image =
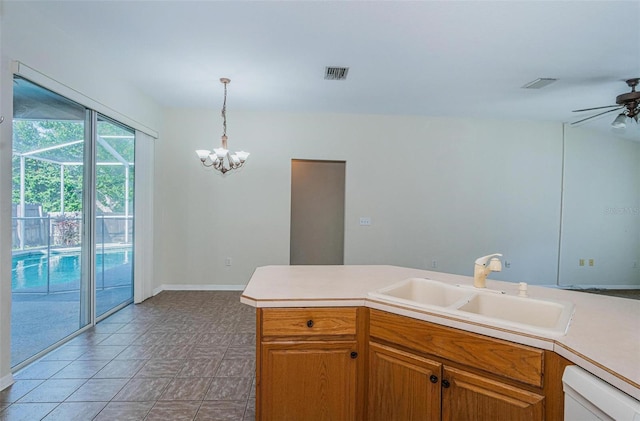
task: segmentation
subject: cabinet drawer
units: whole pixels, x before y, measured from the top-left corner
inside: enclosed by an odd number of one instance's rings
[[[337,308],[268,308],[262,309],[262,336],[302,336],[325,335],[356,335],[356,319],[357,309],[354,307],[339,307]]]
[[[535,348],[443,326],[431,323],[372,309],[370,313],[370,336],[418,351],[440,357],[538,387],[542,386],[544,351]]]

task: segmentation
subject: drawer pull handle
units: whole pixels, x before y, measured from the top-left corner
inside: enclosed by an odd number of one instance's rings
[[[445,388],[449,388],[450,386],[450,382],[448,380],[444,379],[442,381],[442,386]]]
[[[358,356],[358,352],[353,351],[353,352],[350,353],[350,357],[353,359],[356,359]]]
[[[306,324],[308,328],[312,328],[314,325],[314,324],[313,320],[308,320]]]
[[[438,381],[438,377],[435,375],[431,375],[430,378],[429,378],[432,383],[437,383]]]

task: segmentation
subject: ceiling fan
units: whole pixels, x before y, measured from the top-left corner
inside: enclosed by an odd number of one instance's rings
[[[616,105],[612,105],[585,109],[573,110],[573,112],[582,112],[609,108],[613,108],[571,123],[571,125],[575,125],[602,115],[613,112],[622,110],[621,112],[614,120],[611,124],[614,128],[626,128],[626,119],[629,118],[635,120],[638,124],[640,113],[640,92],[636,92],[636,87],[640,83],[640,78],[633,78],[626,80],[626,84],[631,88],[631,92],[618,95],[616,98]]]

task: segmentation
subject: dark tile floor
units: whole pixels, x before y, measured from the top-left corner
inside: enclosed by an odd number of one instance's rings
[[[141,304],[128,306],[51,353],[15,374],[16,384],[0,392],[0,421],[69,420],[170,420],[255,420],[255,310],[239,302],[240,292],[216,291],[165,291]]]

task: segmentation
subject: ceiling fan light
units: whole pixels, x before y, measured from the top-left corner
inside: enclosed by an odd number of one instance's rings
[[[627,116],[623,113],[620,113],[614,120],[610,125],[614,128],[619,128],[621,129],[626,127],[626,120]]]

